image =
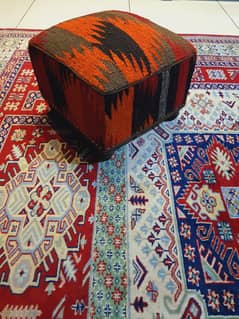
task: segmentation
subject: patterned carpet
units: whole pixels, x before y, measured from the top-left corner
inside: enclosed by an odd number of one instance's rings
[[[27,50],[28,40],[37,32],[16,30],[0,30],[0,37],[0,318],[5,319],[48,319],[95,318],[168,319],[239,318],[239,220],[239,37],[207,36],[184,36],[198,48],[198,59],[186,105],[174,121],[164,123],[118,150],[110,161],[93,165],[79,161],[78,154],[61,139],[49,124],[47,118],[48,106],[40,95]]]

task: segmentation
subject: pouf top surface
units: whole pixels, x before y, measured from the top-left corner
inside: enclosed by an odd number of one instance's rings
[[[144,79],[162,71],[166,68],[179,62],[190,56],[195,55],[195,49],[190,43],[174,33],[146,19],[130,13],[119,11],[105,11],[72,19],[58,24],[40,33],[31,39],[30,45],[34,46],[64,65],[72,71],[76,76],[89,85],[101,94],[112,94],[144,80]]]

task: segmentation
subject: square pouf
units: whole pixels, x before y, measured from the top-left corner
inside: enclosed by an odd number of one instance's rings
[[[192,44],[174,33],[142,17],[125,12],[117,11],[105,11],[77,18],[60,23],[40,33],[29,41],[29,52],[41,92],[51,108],[50,117],[53,125],[71,142],[80,149],[81,154],[93,160],[101,160],[109,157],[116,148],[136,137],[160,122],[173,116],[184,105],[195,64],[196,52]]]

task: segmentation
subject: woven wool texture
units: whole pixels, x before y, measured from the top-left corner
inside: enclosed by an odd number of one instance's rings
[[[172,32],[159,26],[148,20],[130,13],[115,11],[107,11],[89,15],[63,22],[35,36],[29,43],[29,51],[42,94],[48,102],[50,106],[55,108],[69,122],[102,150],[107,150],[119,146],[163,120],[168,115],[172,114],[184,105],[196,58],[196,53],[194,48],[189,42]]]

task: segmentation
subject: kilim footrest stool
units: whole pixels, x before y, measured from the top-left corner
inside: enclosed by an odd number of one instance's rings
[[[92,161],[107,160],[116,148],[128,142],[148,130],[162,121],[174,116],[185,103],[186,98],[195,64],[196,56],[195,48],[186,40],[172,32],[142,17],[125,12],[117,11],[105,11],[84,16],[60,23],[40,33],[31,39],[29,43],[29,52],[42,95],[48,103],[50,107],[49,117],[53,125],[73,146],[77,147],[80,155]]]

